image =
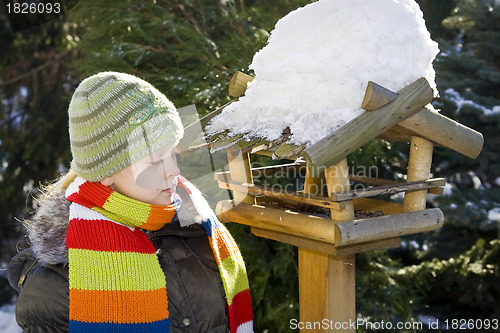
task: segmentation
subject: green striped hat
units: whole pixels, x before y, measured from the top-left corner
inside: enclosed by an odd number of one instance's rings
[[[183,134],[183,128],[176,107],[163,94],[147,82],[132,75],[114,72],[101,72],[82,81],[75,91],[69,106],[69,131],[73,160],[71,164],[72,169],[80,176],[90,181],[99,181],[128,166],[146,156],[181,138]]]

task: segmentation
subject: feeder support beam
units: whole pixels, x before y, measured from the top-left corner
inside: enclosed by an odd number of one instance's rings
[[[299,287],[300,321],[305,322],[320,322],[326,318],[334,322],[342,323],[355,321],[355,254],[336,256],[318,252],[309,249],[299,248]],[[348,190],[350,186],[347,161],[345,159],[324,171],[328,192]],[[335,222],[354,220],[354,211],[352,201],[348,200],[343,211],[331,210],[332,220],[331,229],[335,229]],[[306,180],[304,191],[308,192],[320,184],[320,172],[313,167],[306,170]],[[314,330],[314,332],[335,332],[334,328],[321,330]],[[356,331],[347,329],[342,332],[354,333]],[[307,329],[300,332],[309,332]]]
[[[415,136],[411,138],[408,166],[407,177],[407,181],[410,182],[425,180],[429,179],[434,144],[433,143],[423,138]],[[405,193],[403,208],[405,212],[412,212],[426,209],[427,190],[420,190],[418,191],[410,191]]]
[[[328,275],[330,287],[329,290],[329,319],[339,323],[348,323],[356,320],[355,293],[355,254],[351,254],[344,256],[329,256],[329,270]],[[339,163],[328,168],[325,172],[325,178],[329,195],[338,190],[347,191],[350,189],[350,180],[348,170],[348,164],[346,158]],[[332,220],[336,222],[350,221],[355,218],[353,203],[352,201],[346,201],[346,208],[341,211],[337,211],[331,210]],[[343,331],[348,332],[355,333],[355,330],[349,329]]]
[[[244,183],[253,184],[253,179],[251,169],[250,158],[248,153],[242,153],[241,150],[236,152],[235,153],[230,147],[227,151],[229,170],[230,168],[231,179],[238,182]],[[255,199],[247,193],[238,192],[234,191],[233,194],[234,200],[236,204],[240,202],[251,204],[255,204]]]

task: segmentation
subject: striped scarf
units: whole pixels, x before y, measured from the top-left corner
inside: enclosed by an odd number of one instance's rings
[[[89,182],[78,176],[66,191],[66,198],[73,203],[70,206],[70,219],[67,235],[69,270],[69,332],[135,332],[139,333],[170,332],[170,326],[166,282],[153,245],[149,239],[140,229],[157,230],[167,223],[170,223],[176,212],[176,205],[157,206],[137,201],[122,195],[98,182]],[[237,245],[227,230],[218,220],[199,190],[183,177],[179,176],[179,184],[187,190],[196,209],[202,218],[201,225],[206,232],[217,263],[226,294],[230,332],[235,333],[253,332],[253,321],[250,295],[245,266]]]

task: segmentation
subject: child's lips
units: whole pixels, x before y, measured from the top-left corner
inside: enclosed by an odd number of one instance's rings
[[[169,188],[162,191],[162,192],[172,194],[175,192],[175,187],[171,188]]]

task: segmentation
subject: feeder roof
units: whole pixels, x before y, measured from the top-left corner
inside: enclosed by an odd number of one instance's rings
[[[432,89],[425,78],[421,78],[401,90],[389,99],[386,104],[374,110],[365,112],[313,144],[291,144],[290,140],[293,134],[288,127],[283,129],[281,136],[275,140],[268,140],[256,133],[250,133],[233,135],[227,130],[207,135],[196,130],[196,126],[191,125],[185,128],[185,136],[179,145],[183,151],[196,149],[203,146],[208,146],[212,152],[230,148],[245,152],[269,155],[276,159],[294,159],[300,156],[318,166],[328,167],[342,160],[349,154],[375,138],[398,141],[409,142],[412,136],[420,136],[439,146],[444,146],[471,158],[476,158],[482,150],[483,142],[482,134],[436,112],[431,111],[425,107],[433,98]],[[214,111],[200,120],[202,130],[208,125],[212,118],[220,114],[229,103]]]

